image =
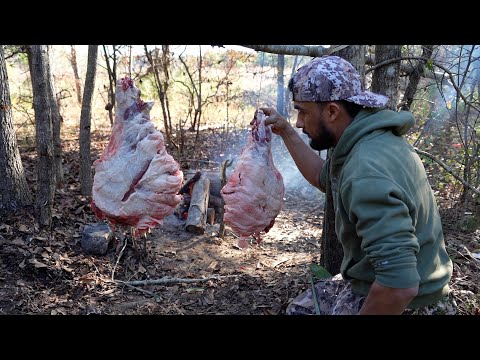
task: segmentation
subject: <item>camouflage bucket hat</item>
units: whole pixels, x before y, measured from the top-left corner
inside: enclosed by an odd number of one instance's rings
[[[382,107],[388,102],[389,98],[385,96],[368,91],[364,91],[359,73],[356,70],[349,62],[337,56],[325,56],[323,57],[315,58],[305,65],[299,68],[290,81],[289,88],[292,92],[294,101],[322,102],[326,101],[345,100],[360,105],[373,108]]]

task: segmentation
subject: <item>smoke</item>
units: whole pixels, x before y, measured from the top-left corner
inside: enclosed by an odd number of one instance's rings
[[[275,166],[282,175],[285,187],[286,197],[291,196],[301,198],[308,200],[317,200],[323,204],[324,198],[324,194],[319,190],[310,184],[303,176],[298,169],[280,136],[274,134],[272,140],[272,155]],[[232,165],[226,169],[227,178],[231,175],[239,159],[241,151],[246,144],[249,133],[249,129],[244,129],[239,131],[230,133],[222,150],[215,155],[213,160],[220,163],[226,160],[233,160]],[[308,137],[300,131],[296,129],[303,140],[308,143]]]
[[[460,88],[463,94],[468,94],[472,92],[474,86],[478,83],[480,75],[480,47],[468,45],[445,46],[435,60],[436,62],[440,63],[454,75],[454,81],[457,88]],[[428,117],[426,126],[427,134],[441,127],[447,122],[454,122],[454,115],[457,110],[457,92],[452,83],[449,77],[446,75],[437,82],[436,94],[434,100],[434,105]]]

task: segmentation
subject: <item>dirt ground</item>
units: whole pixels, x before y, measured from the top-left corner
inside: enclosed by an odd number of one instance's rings
[[[309,196],[309,191],[287,190],[284,207],[274,226],[259,245],[254,244],[244,251],[236,246],[236,237],[228,229],[223,239],[218,237],[218,224],[208,226],[205,235],[195,235],[184,231],[184,222],[173,215],[147,236],[147,256],[132,246],[131,238],[127,236],[127,245],[121,253],[123,233],[117,228],[113,245],[104,257],[85,254],[79,244],[85,224],[98,222],[90,208],[88,199],[80,195],[78,179],[78,146],[75,134],[64,134],[64,148],[65,184],[57,190],[51,229],[38,229],[29,208],[0,222],[0,314],[49,314],[53,315],[80,314],[180,314],[271,315],[284,314],[288,302],[310,285],[310,264],[319,262],[322,213],[323,208],[317,197]],[[445,231],[448,249],[455,265],[452,286],[461,314],[479,314],[479,278],[480,262],[472,255],[480,250],[480,232],[466,233],[455,230],[451,213],[445,210],[442,214],[445,218]],[[186,171],[189,158],[212,160],[214,152],[218,153],[220,144],[225,147],[225,139],[213,130],[203,132],[199,144],[210,144],[204,148],[189,146],[182,158],[176,158]],[[35,153],[33,147],[22,146],[21,152],[28,180],[32,188],[35,182]],[[96,159],[108,140],[109,133],[94,133],[92,158]],[[148,281],[169,279],[170,283],[135,285],[131,281]]]

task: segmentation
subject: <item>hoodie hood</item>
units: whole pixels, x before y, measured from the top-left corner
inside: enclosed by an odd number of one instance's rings
[[[377,130],[384,131],[390,131],[395,135],[402,136],[415,124],[415,120],[411,112],[405,111],[396,112],[388,109],[364,109],[359,112],[350,125],[346,128],[334,150],[332,156],[333,163],[337,166],[342,165],[346,157],[352,149],[362,138],[373,135]]]

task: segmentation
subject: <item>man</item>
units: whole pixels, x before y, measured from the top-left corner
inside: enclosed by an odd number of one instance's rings
[[[435,199],[422,163],[412,147],[402,136],[414,125],[414,119],[410,111],[395,112],[384,108],[388,97],[363,90],[360,76],[351,64],[336,55],[314,59],[297,71],[289,82],[289,89],[293,94],[294,108],[298,110],[296,126],[310,137],[310,148],[301,138],[292,126],[272,108],[261,108],[267,116],[265,124],[272,124],[272,131],[281,137],[302,174],[314,186],[324,192],[329,178],[333,197],[336,233],[344,251],[340,275],[315,283],[315,293],[310,289],[296,297],[287,307],[286,314],[315,314],[318,305],[321,314],[424,314],[455,313],[455,304],[449,293],[448,283],[451,277],[453,267],[445,248],[442,226]],[[330,157],[326,162],[312,149],[319,150],[334,148]]]

